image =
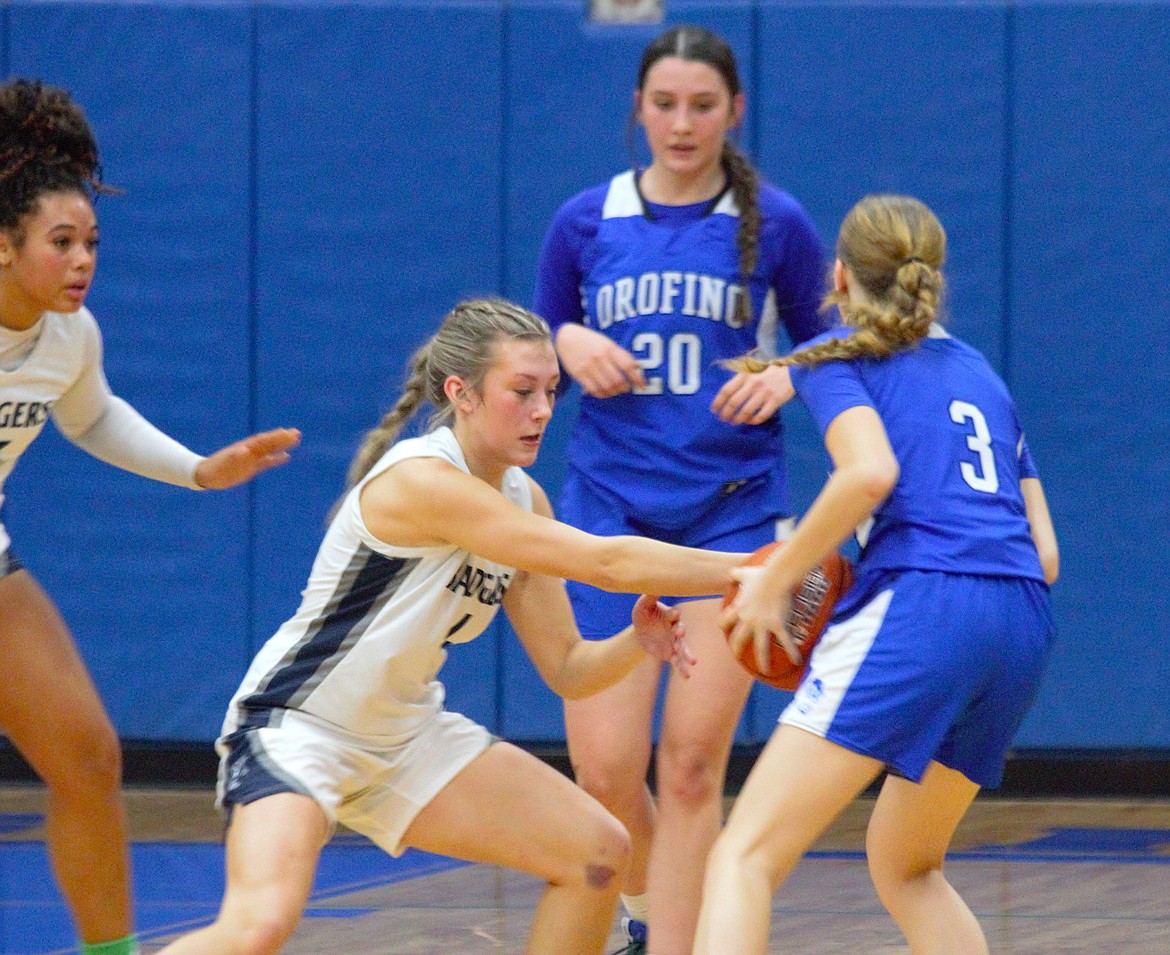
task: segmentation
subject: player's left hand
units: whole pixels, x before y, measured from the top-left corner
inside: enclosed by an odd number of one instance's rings
[[[233,443],[203,459],[195,469],[195,482],[204,489],[227,489],[247,481],[264,471],[287,462],[290,458],[289,451],[300,443],[301,434],[298,429],[280,428],[256,434]]]
[[[795,396],[788,367],[772,365],[762,371],[753,373],[739,372],[721,388],[712,403],[711,409],[722,421],[732,424],[760,424],[768,420],[784,404]]]
[[[685,631],[679,610],[662,603],[655,596],[643,595],[637,599],[632,615],[635,637],[648,654],[664,662],[670,662],[683,678],[689,678],[691,668],[697,661],[685,641]]]

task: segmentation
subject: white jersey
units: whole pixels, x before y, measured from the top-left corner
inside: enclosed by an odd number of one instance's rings
[[[73,313],[45,312],[33,327],[22,332],[0,327],[0,504],[4,504],[3,487],[21,454],[37,438],[50,415],[64,436],[104,461],[151,478],[194,488],[193,473],[201,458],[157,430],[111,392],[102,368],[102,345],[100,332],[92,314],[84,307]],[[0,554],[9,546],[8,535],[0,523]]]
[[[0,366],[0,504],[3,504],[3,488],[19,457],[40,433],[59,399],[68,392],[79,378],[98,364],[100,355],[100,340],[96,322],[88,311],[83,308],[75,314],[46,313],[33,328],[19,332],[0,328],[0,349],[22,355],[14,367]],[[0,524],[0,553],[6,548],[9,539]]]
[[[322,542],[298,610],[260,650],[232,701],[223,725],[224,737],[241,728],[278,725],[285,710],[296,710],[375,746],[395,746],[413,737],[443,706],[445,690],[436,677],[446,658],[446,645],[470,641],[490,625],[515,571],[452,545],[400,548],[377,539],[366,526],[360,513],[359,495],[365,484],[405,458],[438,457],[468,473],[463,453],[451,430],[443,427],[428,435],[396,443],[345,497]],[[506,472],[502,490],[506,498],[529,511],[532,507],[531,491],[524,471],[515,466]]]

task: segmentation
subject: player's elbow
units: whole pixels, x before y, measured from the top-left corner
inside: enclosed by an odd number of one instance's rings
[[[888,497],[896,484],[900,475],[900,468],[895,457],[891,455],[867,461],[854,469],[853,480],[856,493],[868,506],[870,510],[874,509]]]
[[[1054,541],[1049,545],[1038,549],[1041,567],[1047,584],[1051,585],[1055,583],[1059,576],[1059,566],[1060,562],[1059,549]]]

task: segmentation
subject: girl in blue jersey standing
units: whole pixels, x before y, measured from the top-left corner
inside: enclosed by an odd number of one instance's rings
[[[1009,392],[981,354],[947,334],[936,321],[943,286],[944,230],[928,207],[909,197],[881,195],[864,198],[842,222],[830,302],[839,305],[846,326],[777,361],[792,368],[792,384],[821,427],[835,470],[789,540],[763,567],[735,571],[741,589],[722,619],[736,648],[751,640],[762,657],[772,633],[784,640],[789,587],[859,526],[866,528],[854,586],[838,605],[830,628],[812,654],[809,671],[754,768],[709,859],[695,953],[750,955],[767,951],[772,894],[823,830],[884,768],[888,770],[866,834],[869,869],[880,898],[915,952],[987,953],[987,944],[976,918],[943,876],[943,861],[953,833],[981,786],[999,786],[1007,748],[1034,696],[1055,634],[1048,589],[1058,574],[1058,546],[1043,492]],[[736,364],[753,371],[765,366],[751,359]]]
[[[679,26],[662,33],[644,50],[634,96],[634,116],[643,127],[652,157],[650,167],[628,171],[567,201],[550,225],[540,259],[534,309],[551,323],[561,364],[585,392],[568,450],[569,469],[558,509],[562,520],[597,534],[629,533],[706,548],[747,552],[776,538],[789,515],[779,407],[791,394],[786,369],[771,368],[758,375],[728,373],[718,362],[756,348],[775,355],[778,325],[796,345],[824,329],[817,312],[824,272],[821,244],[806,213],[790,195],[765,183],[729,138],[746,108],[733,52],[722,38],[700,27]],[[631,953],[645,951],[647,915],[655,955],[690,952],[705,857],[721,823],[724,776],[734,731],[752,683],[728,652],[718,628],[718,599],[701,599],[681,604],[683,618],[702,661],[690,682],[669,681],[657,754],[657,806],[645,782],[652,750],[651,720],[663,667],[651,660],[605,693],[564,706],[570,754],[578,782],[624,821],[634,841],[634,865],[623,891]],[[628,618],[635,598],[570,583],[574,611],[587,637],[600,639]]]
[[[132,407],[111,392],[102,367],[102,343],[97,323],[84,304],[96,270],[98,233],[92,198],[102,190],[97,143],[82,111],[64,89],[17,78],[0,85],[0,505],[6,478],[49,419],[75,444],[103,461],[149,478],[189,488],[230,488],[287,459],[300,437],[294,429],[279,429],[244,439],[203,458],[148,424]],[[0,522],[0,654],[6,675],[0,683],[0,728],[47,786],[46,839],[56,877],[81,937],[81,952],[97,955],[133,955],[138,951],[133,937],[126,821],[121,792],[121,753],[118,738],[73,639],[52,600],[14,554],[5,526]]]

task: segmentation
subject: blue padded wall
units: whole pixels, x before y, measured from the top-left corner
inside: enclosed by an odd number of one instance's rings
[[[1016,12],[1014,43],[1011,289],[1012,383],[1022,406],[1031,412],[1030,442],[1048,484],[1051,507],[1062,537],[1063,575],[1053,594],[1062,633],[1043,690],[1020,735],[1020,744],[1033,746],[1170,747],[1170,711],[1165,698],[1170,681],[1169,603],[1163,557],[1170,552],[1170,464],[1164,427],[1170,402],[1170,290],[1163,278],[1170,255],[1167,214],[1170,209],[1170,76],[1160,67],[1170,51],[1170,9],[1164,5],[1097,4],[1074,8],[1027,4]]]
[[[99,132],[108,178],[127,193],[99,200],[103,256],[90,304],[104,329],[110,382],[153,422],[203,452],[256,429],[288,424],[304,430],[304,444],[289,466],[231,493],[199,494],[155,484],[92,461],[48,429],[11,478],[5,518],[20,552],[61,605],[124,738],[209,741],[253,652],[293,609],[355,445],[396,397],[407,357],[459,297],[496,292],[529,303],[540,240],[559,203],[630,163],[624,134],[640,51],[659,27],[601,27],[585,23],[583,0],[379,0],[270,3],[15,0],[0,19],[0,68],[71,87]],[[1017,741],[1022,747],[1170,749],[1168,598],[1158,556],[1168,551],[1167,457],[1160,427],[1170,391],[1164,270],[1170,197],[1170,79],[1155,67],[1170,56],[1170,4],[1162,2],[667,0],[668,22],[699,21],[727,35],[739,55],[750,109],[741,139],[766,176],[801,199],[830,247],[842,214],[868,190],[917,193],[935,208],[949,231],[952,328],[984,351],[1012,385],[1048,490],[1064,549],[1064,575],[1054,592],[1061,634],[1040,698]],[[540,682],[505,622],[454,651],[445,672],[451,706],[518,740],[563,739],[560,703]],[[825,475],[825,456],[802,408],[787,408],[795,504],[805,507]],[[557,500],[576,393],[559,408],[534,474]],[[741,743],[765,739],[787,695],[758,688],[739,731]]]
[[[397,398],[408,359],[458,298],[498,291],[501,271],[500,166],[502,128],[501,13],[495,4],[394,3],[345,7],[323,4],[261,7],[258,11],[256,50],[256,394],[259,419],[300,427],[305,439],[295,464],[256,485],[256,610],[251,637],[257,647],[293,608],[320,538],[326,513],[344,486],[346,468],[365,431],[373,427]],[[453,687],[451,705],[465,708],[469,715],[495,722],[495,639],[489,634],[453,655],[448,673]]]
[[[104,331],[107,373],[113,388],[164,430],[204,453],[246,434],[250,418],[250,361],[248,351],[248,20],[241,8],[50,2],[11,5],[8,70],[72,88],[99,135],[106,177],[126,193],[97,201],[102,243],[97,279],[89,303]],[[98,463],[61,440],[50,426],[14,474],[6,514],[17,549],[63,609],[118,727],[125,737],[212,738],[250,653],[240,637],[247,627],[251,500],[246,489],[207,495],[151,482]]]

